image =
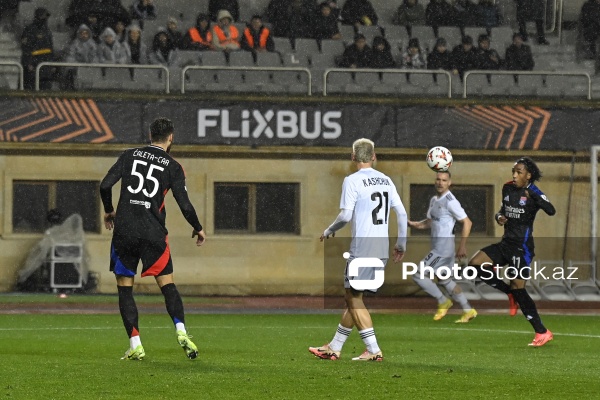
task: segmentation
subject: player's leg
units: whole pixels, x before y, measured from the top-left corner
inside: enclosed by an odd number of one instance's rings
[[[413,279],[416,284],[428,294],[434,298],[435,298],[438,303],[438,308],[433,318],[435,320],[441,320],[447,313],[453,304],[451,300],[446,297],[434,281],[425,273],[424,268],[421,268],[417,274],[413,275]],[[442,258],[430,252],[420,263],[420,265],[435,268]]]
[[[539,347],[554,339],[551,331],[546,328],[542,322],[536,307],[535,303],[525,288],[527,280],[529,277],[529,269],[521,269],[519,278],[511,280],[511,291],[515,299],[518,303],[524,316],[531,324],[536,334],[533,341],[528,345],[530,346]]]
[[[355,290],[347,287],[345,296],[346,304],[348,308],[348,312],[358,330],[362,340],[366,347],[366,351],[358,357],[353,358],[354,361],[382,361],[383,359],[382,352],[378,345],[371,316],[364,303],[363,298],[363,292]]]
[[[466,297],[462,291],[461,287],[452,279],[448,278],[437,282],[445,288],[448,293],[452,296],[452,299],[460,305],[463,311],[463,313],[459,319],[454,322],[458,323],[467,323],[471,320],[477,316],[477,311],[473,308],[471,306]]]
[[[133,294],[133,288],[134,278],[139,260],[138,248],[138,244],[135,239],[114,235],[111,245],[110,267],[110,271],[114,273],[116,278],[119,301],[119,308],[123,323],[130,342],[130,347],[126,352],[122,359],[135,360],[142,360],[145,354],[140,338],[138,320],[138,311]]]
[[[309,347],[309,351],[318,358],[336,360],[340,358],[342,349],[345,342],[348,338],[352,331],[354,324],[352,317],[347,308],[343,314],[333,338],[329,343],[322,346],[314,347]]]
[[[502,280],[498,278],[495,272],[495,267],[498,265],[506,265],[508,260],[504,260],[499,244],[495,244],[486,247],[480,250],[469,260],[468,265],[477,268],[479,271],[479,278],[485,283],[507,294],[510,294],[510,286]]]

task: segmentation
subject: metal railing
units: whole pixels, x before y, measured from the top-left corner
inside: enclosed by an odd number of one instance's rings
[[[587,96],[588,101],[592,99],[591,92],[592,94],[592,88],[591,77],[589,73],[585,72],[569,71],[570,72],[547,71],[509,71],[487,70],[473,70],[465,72],[463,83],[463,98],[468,98],[468,78],[472,75],[508,75],[515,76],[513,75],[522,76],[528,75],[551,76],[579,76],[587,78],[588,83]]]
[[[0,66],[9,66],[16,67],[18,70],[19,78],[18,89],[23,91],[24,87],[24,72],[23,67],[19,62],[13,61],[0,61]]]
[[[558,17],[558,32],[557,32],[559,40],[559,44],[562,44],[562,28],[563,16],[564,4],[564,0],[559,0]]]
[[[185,94],[186,74],[188,70],[211,70],[226,71],[230,70],[235,71],[252,71],[295,72],[299,72],[307,74],[308,77],[307,82],[307,95],[312,96],[312,75],[309,69],[298,67],[239,67],[231,66],[227,67],[223,66],[202,66],[190,65],[183,68],[181,74],[181,93]]]
[[[330,73],[336,73],[340,72],[349,73],[380,73],[411,74],[422,74],[433,75],[431,76],[441,74],[447,76],[448,88],[447,97],[452,98],[452,77],[450,72],[443,70],[430,70],[408,69],[374,69],[342,68],[332,68],[325,71],[323,77],[323,96],[327,96],[327,79]],[[433,84],[433,78],[432,80],[432,86]]]
[[[56,62],[41,62],[36,69],[36,75],[35,90],[39,92],[40,78],[40,70],[44,67],[74,67],[78,68],[82,67],[91,68],[105,68],[128,69],[151,69],[164,71],[165,75],[165,93],[170,94],[170,73],[168,68],[162,65],[151,65],[129,64],[113,64],[91,63],[78,63]]]

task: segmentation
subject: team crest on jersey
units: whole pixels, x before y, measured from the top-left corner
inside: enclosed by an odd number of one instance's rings
[[[527,197],[523,196],[521,196],[519,201],[519,205],[523,206],[525,205],[527,201]]]
[[[504,201],[509,202],[509,196],[508,195],[504,197]]]

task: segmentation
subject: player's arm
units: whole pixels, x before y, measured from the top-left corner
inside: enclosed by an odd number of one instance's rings
[[[467,217],[459,221],[462,225],[461,239],[456,253],[456,258],[461,259],[467,257],[467,253],[466,248],[467,240],[470,235],[471,230],[472,226],[472,221]]]
[[[185,183],[185,179],[182,179],[175,182],[172,186],[173,195],[185,219],[193,227],[192,238],[197,237],[196,245],[200,246],[204,243],[206,236],[202,226],[199,221],[197,214],[194,207],[189,199]]]
[[[104,217],[105,227],[110,230],[113,229],[114,225],[115,211],[112,202],[112,187],[122,178],[123,155],[121,155],[112,167],[111,167],[106,175],[100,183],[100,195],[105,213]]]
[[[406,249],[407,240],[408,220],[407,214],[404,206],[401,202],[392,207],[395,213],[396,213],[398,229],[398,234],[397,241],[394,247],[393,256],[394,262],[399,262],[404,256]]]
[[[432,219],[428,218],[420,221],[414,221],[408,220],[407,222],[408,226],[412,228],[421,230],[428,229],[431,227],[431,220]]]
[[[320,238],[320,242],[327,238],[331,236],[335,236],[335,232],[344,227],[352,218],[353,210],[345,209],[341,209],[340,212],[334,221],[323,233]]]
[[[541,209],[548,215],[553,216],[556,212],[555,208],[545,195],[537,187],[533,187],[526,190],[526,195],[532,199],[537,206]]]
[[[495,215],[495,220],[498,224],[502,226],[503,225],[507,222],[507,219],[505,215],[505,209],[504,202],[502,202],[500,209]],[[503,186],[502,194],[502,198],[503,198],[507,195],[508,195]]]

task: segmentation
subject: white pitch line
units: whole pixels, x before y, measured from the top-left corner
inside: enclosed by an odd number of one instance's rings
[[[436,328],[429,328],[431,329],[452,330],[476,332],[499,333],[506,333],[527,334],[532,334],[531,331],[507,330],[492,329],[464,328],[453,328],[440,327]],[[583,334],[569,333],[563,333],[553,332],[553,334],[560,336],[580,337],[589,338],[599,338],[600,340],[600,335]]]

